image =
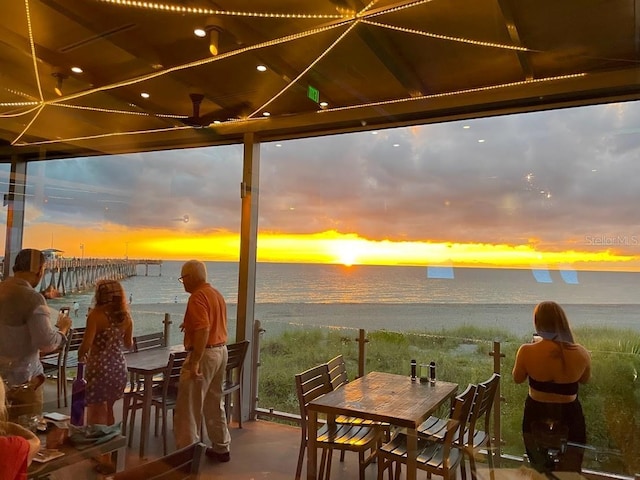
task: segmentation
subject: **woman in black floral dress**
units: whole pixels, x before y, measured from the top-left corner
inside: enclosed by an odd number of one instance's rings
[[[128,311],[124,289],[117,280],[102,280],[97,283],[94,301],[94,305],[87,319],[87,324],[82,344],[78,352],[79,358],[86,360],[86,381],[87,424],[114,425],[115,421],[113,407],[115,402],[122,397],[127,380],[127,369],[122,347],[129,349],[133,346],[133,321]]]

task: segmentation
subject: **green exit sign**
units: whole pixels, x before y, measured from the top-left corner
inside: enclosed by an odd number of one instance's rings
[[[317,103],[319,103],[319,90],[311,86],[308,86],[308,90],[307,94],[310,99]]]

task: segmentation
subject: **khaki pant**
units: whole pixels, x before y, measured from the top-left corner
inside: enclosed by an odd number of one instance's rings
[[[189,356],[187,357],[180,376],[174,419],[174,430],[176,446],[179,449],[200,441],[200,428],[203,416],[205,421],[208,436],[211,441],[213,450],[218,453],[224,453],[229,451],[230,439],[224,407],[222,389],[228,357],[227,346],[206,349],[201,360],[200,367],[203,378],[197,379],[192,378],[186,366],[189,362]]]
[[[44,390],[43,386],[44,380],[44,375],[34,377],[31,381],[24,385],[11,388],[7,390],[6,396],[9,421],[20,423],[18,420],[20,416],[25,415],[30,416],[41,415],[43,411],[44,395]]]

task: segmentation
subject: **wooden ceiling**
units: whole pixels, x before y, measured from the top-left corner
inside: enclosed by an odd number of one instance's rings
[[[238,143],[250,131],[263,141],[276,140],[604,102],[637,99],[640,92],[638,0],[374,0],[368,3],[355,0],[159,0],[147,2],[130,0],[13,0],[3,2],[0,30],[0,161],[7,162],[15,155],[29,160]],[[217,33],[219,52],[214,57],[209,50],[211,32]],[[207,38],[194,36],[196,26],[207,29]],[[192,98],[203,98],[195,119]],[[61,77],[61,96],[54,91]],[[72,73],[73,66],[81,67],[83,73]]]

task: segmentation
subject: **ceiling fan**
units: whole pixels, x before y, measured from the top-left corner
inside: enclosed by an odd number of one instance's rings
[[[209,112],[203,115],[200,114],[200,106],[205,97],[203,93],[199,92],[188,93],[192,103],[192,115],[186,118],[180,119],[184,124],[196,128],[205,128],[216,121],[223,121],[240,118],[250,112],[250,106],[247,102],[243,102],[224,108]]]
[[[198,128],[204,128],[209,126],[214,120],[219,118],[219,112],[211,112],[201,116],[200,113],[200,106],[204,98],[204,94],[197,92],[188,93],[192,103],[192,115],[187,118],[180,120],[186,125]]]

